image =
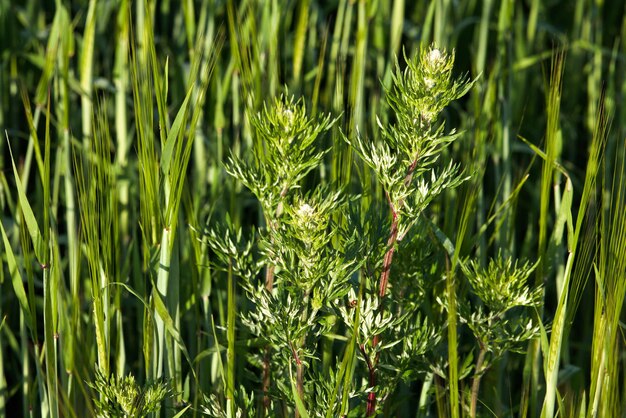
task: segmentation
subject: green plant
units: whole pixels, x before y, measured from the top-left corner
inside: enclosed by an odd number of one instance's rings
[[[332,124],[329,116],[318,121],[307,116],[304,105],[282,96],[251,118],[255,130],[253,154],[248,162],[233,156],[225,169],[249,188],[258,199],[266,221],[252,252],[254,236],[245,241],[240,228],[228,223],[225,230],[218,226],[206,236],[219,261],[215,266],[227,273],[230,284],[238,276],[253,307],[241,316],[243,325],[266,347],[259,353],[252,353],[252,363],[263,366],[264,414],[274,415],[278,407],[271,399],[289,402],[296,416],[329,416],[362,411],[367,417],[376,414],[401,381],[433,368],[423,356],[437,349],[443,336],[442,315],[423,310],[427,296],[440,300],[432,283],[443,271],[441,249],[434,246],[428,232],[431,227],[425,210],[436,197],[467,179],[453,163],[438,169],[443,152],[460,134],[446,131],[439,117],[447,104],[466,93],[472,84],[466,79],[452,80],[453,55],[433,47],[420,51],[403,72],[397,67],[387,99],[395,114],[395,123],[385,126],[379,121],[383,142],[371,143],[358,136],[348,140],[377,175],[392,214],[389,224],[370,213],[360,213],[358,196],[345,197],[324,186],[307,193],[300,191],[300,181],[322,161],[323,153],[314,149],[315,138]],[[483,276],[475,263],[467,273],[477,295],[491,308],[488,315],[479,310],[469,323],[484,348],[475,375],[476,392],[480,376],[485,372],[485,352],[495,351],[494,358],[537,335],[537,327],[503,326],[500,332],[487,328],[516,305],[538,305],[539,290],[524,300],[525,280],[532,270],[526,266],[517,270],[499,260]],[[328,369],[320,375],[318,344],[337,327],[337,316],[352,336],[338,370]],[[228,354],[226,394],[228,417],[233,413],[234,379],[233,358]],[[234,351],[235,301],[228,293],[228,353]],[[358,352],[365,368],[366,385],[357,384],[361,372],[347,371],[345,362]],[[410,252],[404,253],[391,276],[394,253],[405,238]],[[349,408],[348,398],[367,400],[361,407]],[[265,266],[265,280],[260,284],[255,276],[260,265]],[[407,255],[424,263],[420,269],[406,263]],[[500,304],[491,306],[495,294],[504,298]],[[492,287],[512,279],[519,279],[509,286]],[[485,335],[478,332],[487,329],[495,334]],[[390,285],[390,276],[400,282]],[[388,226],[387,237],[380,225]]]
[[[433,200],[447,189],[456,187],[467,179],[452,162],[438,171],[434,165],[441,159],[443,150],[460,136],[455,131],[445,132],[445,124],[440,121],[440,114],[449,103],[467,93],[473,84],[464,78],[454,80],[452,76],[454,53],[449,53],[433,46],[422,50],[411,59],[407,59],[407,68],[402,72],[396,63],[396,71],[392,78],[392,85],[387,92],[387,101],[395,116],[395,124],[385,125],[378,121],[383,141],[376,143],[366,141],[358,135],[347,140],[376,174],[385,194],[391,214],[391,223],[386,246],[386,251],[379,271],[378,292],[378,309],[382,314],[386,303],[397,305],[398,301],[384,302],[389,284],[394,254],[398,245],[416,223],[422,221],[423,213]],[[372,389],[377,385],[377,367],[384,339],[382,332],[373,334],[371,340],[360,349],[366,357],[369,370],[369,384]],[[375,414],[377,400],[373,389],[368,396],[367,417]]]
[[[158,416],[363,416],[373,409],[380,416],[612,417],[625,415],[623,344],[620,331],[624,316],[624,134],[626,127],[623,1],[505,1],[443,0],[427,2],[347,0],[286,2],[141,0],[79,1],[0,0],[0,131],[5,138],[0,145],[0,415],[25,417],[95,416],[101,396],[90,384],[98,371],[114,383],[133,373],[139,383],[165,378],[174,395],[160,401]],[[445,55],[443,47],[456,51],[448,87],[474,79],[467,95],[451,100],[431,92],[439,75],[421,64],[423,54],[433,64]],[[526,293],[532,306],[509,307],[508,292]],[[407,180],[416,147],[432,151]],[[392,238],[394,211],[398,214],[395,244]],[[254,174],[250,185],[236,173]],[[510,289],[495,278],[510,278]],[[522,279],[533,268],[529,284]]]
[[[346,256],[332,244],[337,229],[331,228],[333,214],[346,203],[340,194],[321,187],[304,195],[299,189],[301,180],[321,162],[324,152],[315,150],[315,138],[334,123],[328,116],[319,120],[307,116],[304,104],[283,96],[277,99],[261,113],[251,116],[255,131],[255,154],[249,163],[231,156],[227,170],[251,190],[259,200],[267,225],[260,238],[258,246],[266,271],[264,283],[259,287],[253,269],[238,267],[251,264],[245,258],[248,251],[237,251],[228,238],[230,234],[211,233],[209,243],[223,261],[230,260],[223,268],[244,279],[243,285],[254,307],[251,312],[243,317],[243,322],[253,334],[265,342],[265,350],[259,362],[263,364],[263,376],[264,408],[271,409],[268,393],[277,391],[295,406],[296,416],[306,416],[305,391],[305,373],[315,359],[314,347],[321,334],[328,331],[333,321],[324,321],[333,311],[332,305],[349,291],[348,279],[355,268],[355,261]],[[274,353],[270,362],[269,347]],[[270,381],[271,369],[275,377]],[[229,303],[229,309],[234,309],[233,303]]]
[[[476,417],[478,395],[481,378],[490,367],[507,352],[523,352],[528,341],[537,338],[540,333],[540,324],[533,320],[532,311],[523,308],[540,308],[543,289],[541,286],[532,289],[528,289],[527,280],[537,266],[526,263],[518,267],[517,263],[499,254],[495,260],[491,260],[486,268],[480,267],[477,262],[471,260],[461,265],[474,293],[482,303],[473,308],[462,302],[459,314],[462,322],[466,323],[476,338],[478,346],[478,354],[474,368],[470,407],[470,417]]]
[[[159,410],[163,401],[167,398],[173,396],[172,390],[168,383],[162,380],[150,382],[141,387],[132,375],[122,376],[116,376],[112,375],[107,378],[103,373],[96,369],[95,380],[88,385],[95,390],[99,397],[94,400],[97,416],[104,418],[138,418],[145,417]]]

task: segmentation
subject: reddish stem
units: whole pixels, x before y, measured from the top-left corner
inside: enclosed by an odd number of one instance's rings
[[[395,251],[395,247],[398,237],[398,213],[396,208],[393,204],[388,193],[387,198],[392,214],[392,221],[389,238],[387,244],[387,251],[384,256],[382,269],[379,284],[379,295],[380,299],[379,310],[382,313],[384,309],[383,301],[389,281],[391,265]],[[365,356],[364,348],[361,348],[368,363],[369,375],[369,380],[368,382],[373,391],[368,394],[367,402],[366,417],[374,416],[376,407],[376,393],[373,388],[376,386],[376,369],[379,358],[379,353],[375,354],[374,364],[371,364],[369,357]],[[416,157],[409,167],[404,182],[405,186],[409,185],[412,179],[419,157]],[[374,350],[379,343],[381,336],[375,335],[372,339],[372,346]],[[402,206],[404,202],[400,201],[398,206]]]
[[[390,274],[390,270],[395,250],[395,245],[397,240],[398,232],[398,218],[396,213],[394,213],[390,233],[387,244],[388,249],[384,257],[383,262],[383,266],[380,278],[379,287],[379,295],[381,299],[385,296]],[[381,302],[381,311],[382,309],[382,300]]]
[[[483,366],[487,351],[481,341],[480,344],[480,350],[478,358],[476,363],[474,376],[473,378],[471,395],[470,414],[471,418],[476,418],[478,396],[480,385],[481,378],[484,371]]]
[[[270,387],[270,351],[269,346],[265,348],[263,359],[263,375],[262,379],[263,399],[263,415],[270,407],[269,389]]]
[[[363,344],[359,344],[359,348],[366,361],[369,373],[369,381],[370,387],[374,387],[376,383],[376,371],[375,367],[372,363],[367,353]],[[370,416],[374,415],[376,407],[376,394],[373,390],[368,394],[367,403],[366,416]],[[378,340],[378,336],[374,336],[374,340]],[[376,364],[378,362],[377,357],[375,360]]]
[[[290,344],[293,356],[296,363],[296,384],[298,395],[302,401],[304,394],[303,383],[304,378],[303,375],[303,371],[304,371],[302,362],[293,344]],[[300,418],[300,413],[298,409],[299,408],[295,408],[295,418]]]

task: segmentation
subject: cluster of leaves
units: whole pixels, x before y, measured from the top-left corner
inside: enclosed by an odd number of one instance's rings
[[[402,72],[397,63],[391,86],[386,92],[387,101],[395,117],[395,124],[384,124],[377,118],[383,142],[371,142],[360,136],[346,139],[367,165],[374,171],[385,192],[394,217],[398,219],[399,241],[406,234],[432,200],[446,189],[455,187],[468,178],[462,175],[458,166],[451,163],[439,171],[435,170],[435,164],[440,160],[443,150],[461,135],[454,130],[445,133],[445,122],[439,122],[440,115],[448,104],[467,93],[473,84],[467,78],[452,81],[453,54],[432,47],[422,51],[413,58],[405,58],[408,64]]]
[[[256,409],[255,405],[256,401],[253,393],[248,395],[243,387],[240,387],[239,391],[235,392],[236,401],[237,407],[232,416],[236,418],[241,418],[256,417]],[[227,411],[221,406],[221,402],[215,394],[211,394],[210,396],[205,396],[202,409],[199,411],[204,415],[213,418],[228,418],[230,417]]]
[[[140,418],[159,410],[163,401],[168,398],[172,398],[174,394],[169,384],[163,380],[147,382],[144,386],[140,386],[132,375],[118,376],[111,375],[107,378],[103,373],[96,369],[95,380],[88,385],[101,397],[94,399],[97,417],[106,418]]]
[[[376,414],[377,399],[382,400],[394,390],[398,379],[424,369],[424,362],[412,359],[422,359],[424,354],[436,347],[446,324],[431,313],[431,319],[421,312],[424,302],[422,290],[427,286],[426,280],[437,280],[442,270],[441,263],[431,259],[432,270],[425,273],[416,267],[421,259],[425,265],[432,256],[433,249],[428,245],[425,228],[414,228],[426,224],[423,213],[432,201],[444,191],[457,186],[467,179],[455,163],[439,164],[444,151],[460,134],[455,131],[445,132],[445,122],[440,121],[442,112],[449,103],[465,94],[473,84],[465,77],[453,81],[452,73],[454,54],[432,47],[421,51],[412,58],[405,57],[408,66],[402,71],[397,64],[391,85],[387,90],[387,102],[393,113],[393,123],[384,123],[377,118],[382,141],[369,141],[359,135],[345,139],[375,173],[385,193],[391,214],[386,239],[375,238],[377,254],[383,254],[381,261],[372,264],[373,269],[369,271],[368,289],[377,290],[374,294],[364,294],[361,300],[360,324],[358,324],[361,356],[367,367],[371,392],[368,396],[367,416]],[[394,268],[392,262],[399,243],[408,236],[421,245],[413,246],[413,264],[406,269]],[[398,292],[392,289],[403,275],[413,278],[398,284]]]
[[[528,340],[535,338],[539,335],[540,329],[539,324],[533,319],[532,308],[538,308],[541,303],[544,289],[540,286],[530,289],[527,284],[527,279],[537,266],[527,262],[519,266],[517,262],[509,258],[504,258],[500,253],[496,258],[491,260],[486,268],[471,260],[462,265],[462,269],[468,280],[474,293],[482,303],[469,306],[469,302],[461,303],[459,309],[461,320],[467,324],[475,336],[481,349],[491,354],[487,362],[491,363],[499,358],[507,351],[519,352],[525,347]],[[488,363],[482,367],[488,368]]]
[[[290,191],[299,187],[299,183],[311,170],[319,165],[325,152],[316,149],[314,142],[319,134],[329,129],[336,122],[329,116],[322,118],[310,118],[306,112],[306,107],[303,101],[297,101],[292,97],[281,96],[275,99],[269,107],[266,103],[263,111],[250,116],[250,120],[255,130],[255,151],[249,160],[245,161],[235,155],[231,155],[226,165],[226,171],[249,189],[259,200],[268,221],[281,215],[281,203]]]

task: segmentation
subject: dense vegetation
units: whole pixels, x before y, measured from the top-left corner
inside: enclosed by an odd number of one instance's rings
[[[0,0],[0,235],[0,415],[31,417],[134,416],[297,417],[377,416],[617,417],[626,415],[626,392],[622,311],[626,287],[626,54],[626,5],[620,0],[294,1]]]

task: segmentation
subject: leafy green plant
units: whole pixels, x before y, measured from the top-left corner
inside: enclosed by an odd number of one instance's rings
[[[537,338],[540,333],[540,325],[533,318],[532,311],[519,308],[540,308],[543,288],[539,286],[529,290],[527,280],[537,266],[526,263],[520,266],[510,258],[504,259],[500,253],[495,260],[491,260],[486,268],[482,268],[474,261],[470,260],[461,265],[474,293],[482,303],[474,308],[462,303],[459,312],[461,321],[467,324],[476,338],[478,345],[478,354],[474,368],[470,408],[470,416],[475,418],[481,378],[490,367],[507,352],[523,352],[528,341]]]
[[[622,1],[450,1],[422,2],[357,0],[281,2],[235,1],[0,1],[0,131],[6,139],[0,142],[0,415],[27,417],[96,416],[96,404],[105,398],[89,383],[99,371],[107,386],[130,395],[146,391],[140,383],[119,385],[131,370],[139,383],[165,378],[174,395],[165,397],[153,415],[362,417],[366,415],[419,417],[516,416],[533,418],[624,416],[624,343],[621,337],[624,294],[624,142],[626,108],[623,104],[625,58]]]
[[[307,193],[300,190],[302,178],[320,163],[324,153],[314,149],[315,138],[333,123],[328,116],[318,121],[307,116],[304,105],[282,96],[251,118],[255,131],[254,152],[249,162],[232,156],[226,170],[250,189],[258,198],[267,224],[260,232],[256,244],[259,250],[253,253],[251,241],[243,240],[241,229],[229,224],[225,230],[215,229],[208,234],[208,243],[217,256],[219,269],[240,278],[253,308],[241,316],[243,325],[266,347],[251,363],[263,365],[264,414],[274,415],[277,406],[269,399],[288,401],[296,416],[324,416],[347,412],[371,416],[382,411],[382,406],[401,381],[433,367],[423,357],[436,349],[443,336],[440,314],[423,312],[427,289],[437,297],[437,290],[427,282],[443,272],[441,250],[431,245],[426,209],[437,196],[468,179],[455,164],[439,165],[444,150],[461,135],[453,131],[447,132],[439,117],[447,104],[466,93],[472,84],[466,79],[452,80],[453,54],[432,47],[417,54],[402,72],[398,66],[388,93],[388,103],[395,113],[395,124],[380,126],[383,142],[371,143],[358,136],[347,140],[378,176],[392,214],[385,240],[384,221],[373,217],[371,212],[362,217],[357,209],[358,196],[346,197],[323,186]],[[484,361],[486,352],[495,352],[490,361],[538,334],[537,327],[517,324],[495,330],[494,323],[516,305],[539,305],[539,290],[527,295],[524,281],[533,269],[526,266],[518,270],[501,262],[490,265],[488,275],[471,262],[467,273],[475,291],[491,310],[485,316],[480,308],[469,324],[485,350],[475,375],[476,386],[488,365]],[[332,332],[338,316],[353,338],[344,355],[357,352],[365,367],[366,385],[351,380],[362,373],[328,370],[324,376],[320,375],[317,355],[320,338]],[[401,263],[391,276],[394,253],[405,238],[414,260],[422,260],[423,268]],[[234,339],[234,302],[229,296],[229,353]],[[347,398],[366,399],[365,403],[350,409]],[[257,282],[256,273],[262,264],[266,270],[264,283]],[[227,390],[227,413],[234,411],[230,404],[235,392]],[[233,388],[232,371],[228,366],[227,388]],[[493,306],[494,290],[503,301]],[[356,271],[361,270],[361,282],[353,281]],[[390,284],[390,276],[403,281]],[[333,220],[346,218],[342,226]],[[315,398],[327,402],[310,402]],[[268,370],[274,377],[270,383]]]
[[[141,418],[158,411],[166,398],[173,397],[173,392],[168,383],[162,380],[148,382],[141,387],[132,375],[122,376],[116,376],[112,375],[107,378],[103,373],[96,369],[95,380],[88,385],[100,396],[94,400],[97,416],[104,418]]]
[[[391,274],[393,258],[398,245],[415,224],[423,220],[423,213],[431,202],[447,189],[456,187],[468,178],[461,173],[458,166],[451,163],[438,170],[435,165],[442,157],[442,151],[460,136],[456,131],[445,132],[445,124],[440,121],[440,114],[449,103],[467,93],[473,84],[464,77],[454,81],[452,74],[455,52],[449,53],[434,46],[422,50],[411,59],[407,59],[407,67],[402,71],[397,64],[391,87],[387,91],[387,101],[395,117],[395,123],[387,125],[378,120],[382,141],[376,143],[367,141],[360,136],[346,139],[365,162],[376,174],[385,194],[391,214],[391,222],[384,256],[379,272],[377,309],[383,316],[385,303],[402,306],[397,301],[385,302]],[[384,329],[379,329],[361,349],[366,359],[369,371],[369,384],[372,390],[369,394],[366,415],[371,416],[376,413],[377,396],[375,391],[380,353],[385,346],[383,333]]]
[[[258,247],[266,271],[264,283],[260,287],[254,274],[242,274],[242,268],[233,269],[244,281],[243,285],[254,307],[251,312],[242,318],[243,322],[254,335],[265,341],[266,350],[259,362],[263,364],[263,375],[264,408],[271,409],[268,393],[278,391],[283,399],[289,399],[295,407],[296,415],[306,416],[305,393],[305,374],[315,359],[314,347],[321,334],[328,331],[332,322],[327,321],[334,302],[348,293],[350,286],[348,280],[356,262],[346,257],[332,242],[338,229],[332,228],[332,215],[346,203],[341,194],[321,187],[310,193],[303,193],[299,190],[302,179],[321,162],[324,152],[316,150],[314,140],[335,122],[328,116],[318,120],[307,115],[304,104],[283,96],[277,99],[260,113],[251,117],[255,132],[255,154],[249,163],[232,156],[226,169],[256,195],[261,205],[267,226],[260,236]],[[246,265],[245,251],[227,251],[236,247],[223,240],[220,234],[213,232],[209,243],[221,259],[231,257],[230,267]],[[270,363],[269,354],[270,346],[274,353]],[[273,384],[269,380],[271,369],[274,375]]]

